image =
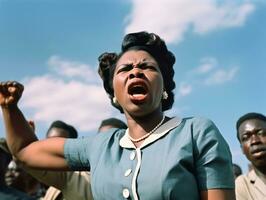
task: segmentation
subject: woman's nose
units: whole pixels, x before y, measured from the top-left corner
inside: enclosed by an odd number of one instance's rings
[[[130,79],[135,78],[143,78],[144,76],[144,75],[141,69],[137,68],[133,68],[130,72],[129,77]]]

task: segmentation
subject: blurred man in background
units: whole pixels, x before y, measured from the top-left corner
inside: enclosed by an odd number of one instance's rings
[[[234,163],[233,162],[233,167],[234,177],[235,179],[242,174],[242,170],[240,166]]]
[[[247,158],[252,164],[252,168],[247,175],[243,175],[239,176],[236,180],[236,196],[237,200],[261,200],[266,199],[266,118],[263,114],[257,113],[247,113],[238,119],[236,125],[237,133],[237,137],[241,145],[242,151]]]
[[[127,129],[127,125],[121,120],[116,118],[108,118],[104,120],[103,119],[98,129],[99,134],[101,132],[109,131],[108,130],[112,128]]]
[[[7,146],[6,141],[4,138],[0,138],[0,200],[33,200],[35,199],[29,196],[24,192],[18,190],[14,188],[7,185],[6,184],[5,179],[5,175],[7,168],[8,165],[12,159],[12,155],[9,152],[9,150]]]

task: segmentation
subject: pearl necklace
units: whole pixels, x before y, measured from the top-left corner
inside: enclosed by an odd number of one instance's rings
[[[164,114],[162,119],[152,130],[141,137],[136,139],[132,138],[128,133],[128,137],[131,141],[136,143],[141,141],[145,139],[155,132],[162,124],[163,123],[165,119],[165,115]]]

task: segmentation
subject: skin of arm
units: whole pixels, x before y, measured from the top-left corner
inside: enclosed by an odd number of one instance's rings
[[[23,90],[23,86],[19,83],[12,81],[6,82],[1,82],[0,87],[0,103],[2,110],[3,118],[6,131],[6,135],[7,143],[9,147],[12,154],[21,161],[24,165],[35,168],[54,170],[67,170],[68,167],[63,155],[64,146],[65,138],[54,138],[38,141],[38,140],[32,129],[29,125],[23,114],[18,107],[17,104],[22,94]]]
[[[209,189],[211,190],[201,191],[201,200],[235,200],[235,191],[231,189]]]

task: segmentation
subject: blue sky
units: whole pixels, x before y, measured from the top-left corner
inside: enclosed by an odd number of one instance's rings
[[[261,0],[239,0],[235,1],[227,0],[129,0],[56,0],[0,0],[0,81],[15,80],[22,82],[26,87],[20,105],[27,118],[35,121],[39,138],[43,138],[49,125],[53,120],[61,119],[75,126],[79,131],[80,136],[94,134],[102,119],[112,116],[124,119],[115,109],[111,107],[97,74],[97,56],[106,51],[119,51],[122,38],[125,33],[144,30],[157,33],[166,41],[170,50],[176,55],[175,74],[176,88],[175,92],[176,98],[173,109],[166,113],[171,116],[204,116],[214,121],[229,144],[233,155],[233,161],[241,165],[245,172],[247,168],[247,162],[240,149],[236,136],[235,123],[239,116],[248,112],[257,112],[266,113],[266,95],[265,91],[266,75],[266,68],[264,64],[266,56],[266,3]],[[0,137],[4,135],[3,123],[0,123]]]

